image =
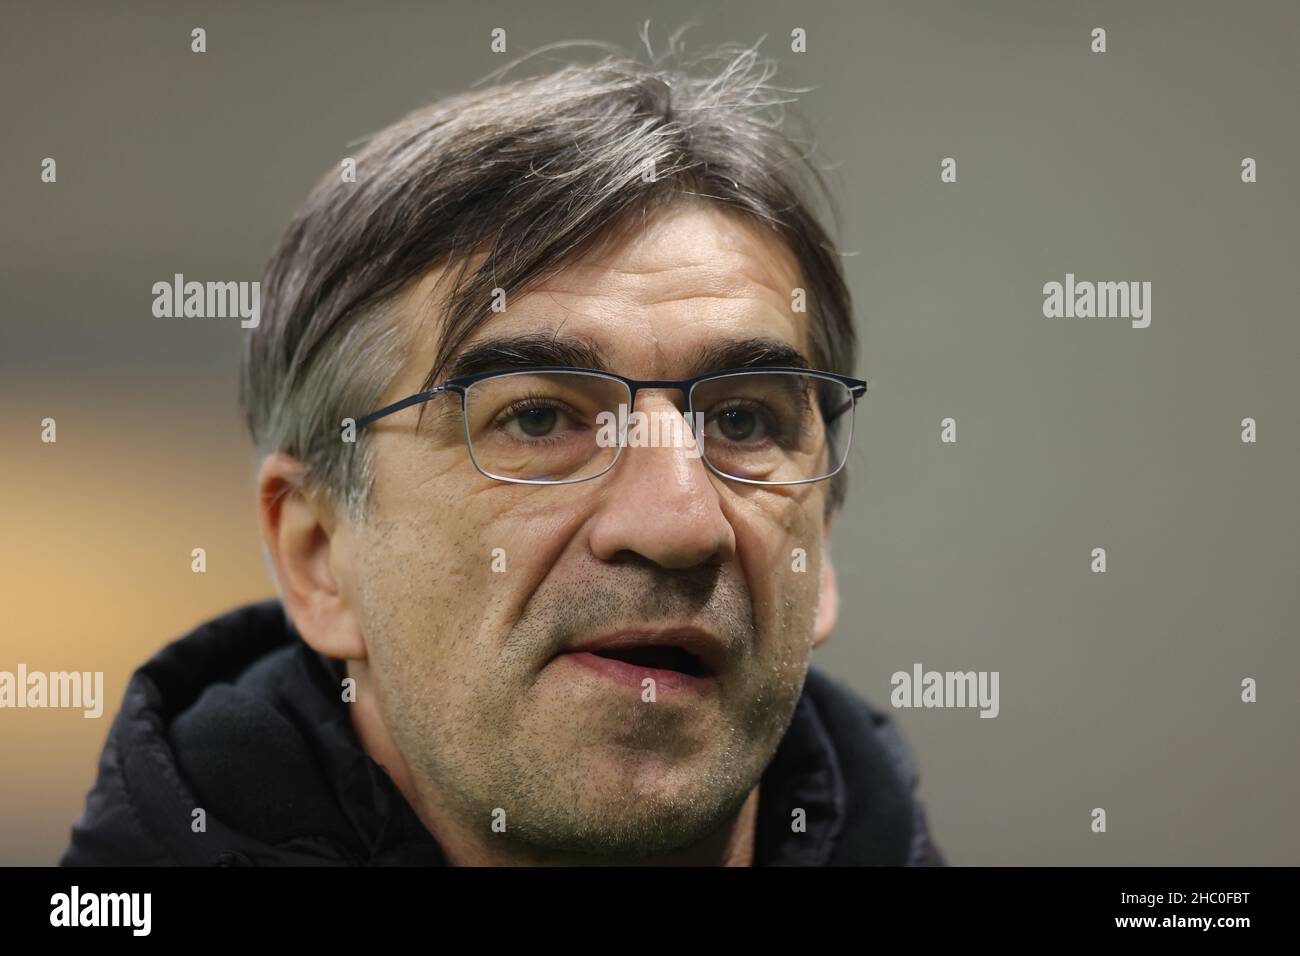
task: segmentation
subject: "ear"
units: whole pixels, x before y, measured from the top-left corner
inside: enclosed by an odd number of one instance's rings
[[[838,589],[829,543],[831,522],[828,518],[823,537],[823,549],[818,604],[814,624],[813,648],[819,647],[829,639],[837,623],[839,602]]]
[[[339,520],[331,504],[322,496],[309,493],[302,482],[303,465],[296,459],[281,452],[268,455],[260,465],[257,481],[260,525],[269,561],[273,568],[285,609],[302,638],[316,651],[332,658],[365,660],[365,642],[350,597],[351,566],[346,523]]]

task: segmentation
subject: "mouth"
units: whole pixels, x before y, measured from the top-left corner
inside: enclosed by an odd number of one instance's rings
[[[618,683],[644,690],[651,679],[656,690],[681,691],[703,691],[715,685],[722,668],[725,650],[720,640],[712,635],[694,629],[667,633],[626,632],[602,637],[562,650],[555,660],[566,659]]]
[[[683,648],[671,645],[646,644],[645,645],[600,649],[588,652],[607,660],[620,661],[632,667],[650,670],[667,670],[695,677],[711,676],[700,658]]]

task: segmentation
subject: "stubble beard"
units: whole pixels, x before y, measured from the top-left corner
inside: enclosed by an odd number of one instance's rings
[[[535,595],[495,657],[468,633],[455,638],[472,650],[461,677],[448,674],[433,651],[453,646],[448,635],[429,635],[426,616],[403,621],[400,612],[371,614],[366,622],[372,672],[380,687],[380,710],[407,763],[419,796],[453,814],[470,836],[501,848],[595,862],[635,862],[700,844],[735,818],[770,760],[794,713],[807,668],[806,648],[766,646],[758,633],[744,587],[718,587],[715,580],[706,595],[697,588],[612,588],[604,583],[548,589]],[[584,634],[638,616],[647,619],[688,610],[755,652],[731,671],[714,714],[720,729],[700,746],[686,724],[699,705],[673,709],[626,697],[611,699],[596,712],[576,713],[570,701],[537,693],[539,648],[555,648],[560,634]],[[451,701],[440,688],[472,683],[468,696]]]

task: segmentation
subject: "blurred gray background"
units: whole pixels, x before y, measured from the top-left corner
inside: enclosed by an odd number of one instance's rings
[[[4,3],[0,31],[0,373],[5,531],[0,537],[0,669],[104,669],[108,712],[99,722],[60,712],[0,711],[0,863],[52,863],[65,845],[130,670],[160,645],[233,604],[273,594],[255,531],[251,451],[236,412],[237,320],[154,320],[151,284],[172,277],[257,280],[274,240],[312,183],[358,139],[436,97],[461,90],[503,64],[488,48],[491,28],[507,29],[510,57],[562,39],[604,39],[636,52],[644,19],[658,50],[682,23],[688,52],[724,41],[755,43],[782,66],[775,82],[816,88],[800,98],[838,193],[870,392],[858,415],[850,501],[832,536],[843,601],[841,627],[813,660],[886,707],[894,670],[999,670],[1001,715],[990,721],[973,710],[892,710],[920,759],[923,795],[938,842],[954,864],[1298,864],[1297,609],[1300,570],[1297,426],[1300,7],[1293,3],[603,2],[507,3]],[[1134,330],[1125,319],[1044,319],[1042,285],[1077,278],[1152,282],[1152,326]],[[190,574],[189,549],[208,547],[209,574]],[[37,440],[44,416],[59,421],[56,446]],[[958,443],[939,443],[940,419],[956,418]],[[1258,444],[1240,442],[1240,420],[1258,420]],[[1108,573],[1090,573],[1092,548],[1107,548]],[[1258,703],[1240,702],[1242,678],[1258,679]],[[1108,833],[1090,832],[1091,808],[1107,809]],[[958,182],[940,183],[942,158],[957,159]],[[207,53],[189,52],[193,27],[207,29]],[[1093,27],[1107,29],[1107,53],[1089,52]],[[1240,161],[1257,159],[1258,183],[1241,183]],[[39,181],[45,156],[57,159],[58,183]],[[807,53],[789,51],[794,27],[807,30]]]

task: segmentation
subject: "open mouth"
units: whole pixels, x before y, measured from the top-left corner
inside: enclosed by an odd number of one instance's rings
[[[570,661],[613,682],[645,693],[652,685],[656,691],[714,694],[721,690],[720,678],[725,665],[725,648],[720,639],[699,630],[680,629],[670,633],[647,633],[643,631],[629,631],[607,635],[562,650],[555,659]]]
[[[638,668],[677,672],[692,677],[706,677],[711,675],[708,669],[700,658],[683,648],[669,645],[647,645],[601,648],[587,652],[597,657],[621,662]]]

